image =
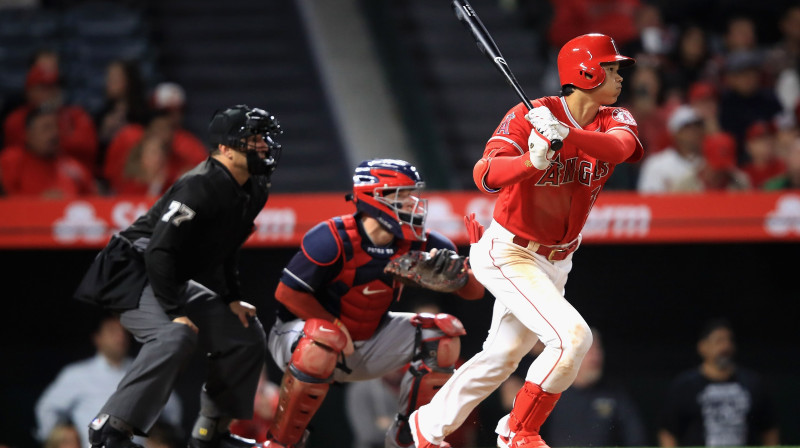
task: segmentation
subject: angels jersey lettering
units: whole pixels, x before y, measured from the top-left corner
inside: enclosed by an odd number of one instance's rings
[[[592,157],[579,147],[572,145],[567,137],[561,150],[556,152],[550,167],[516,184],[505,187],[499,190],[493,216],[496,221],[514,234],[548,245],[565,244],[577,238],[600,191],[614,170],[615,164]],[[533,107],[544,105],[566,126],[597,132],[629,132],[637,137],[637,149],[626,162],[637,162],[643,155],[643,147],[639,141],[636,122],[628,110],[618,107],[601,107],[593,122],[583,127],[579,126],[568,110],[565,100],[561,97],[552,96],[541,98],[533,102]],[[527,141],[533,126],[524,118],[527,109],[521,102],[506,114],[503,121],[486,144],[484,157],[517,156],[527,152]]]

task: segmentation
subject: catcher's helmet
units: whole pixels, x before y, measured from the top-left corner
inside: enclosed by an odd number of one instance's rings
[[[427,210],[427,200],[419,197],[417,191],[423,189],[425,184],[416,168],[408,162],[391,159],[374,159],[361,162],[355,170],[353,177],[353,193],[352,198],[358,210],[374,218],[397,238],[426,240],[425,225]]]
[[[601,67],[600,63],[619,62],[621,68],[632,65],[636,62],[633,58],[620,55],[613,38],[606,35],[595,33],[578,36],[567,42],[561,49],[558,55],[557,62],[561,86],[572,85],[581,89],[593,89],[601,85],[605,78],[605,70]]]
[[[281,151],[281,145],[272,138],[283,133],[283,132],[276,118],[263,109],[250,107],[246,105],[237,105],[215,113],[209,125],[210,142],[214,148],[221,144],[245,153],[255,153],[255,151],[249,151],[247,140],[251,136],[260,135],[269,148],[269,152],[266,159],[248,157],[248,168],[255,174],[265,174],[274,170],[277,166]],[[255,163],[251,167],[251,158]],[[263,164],[257,162],[262,160]]]

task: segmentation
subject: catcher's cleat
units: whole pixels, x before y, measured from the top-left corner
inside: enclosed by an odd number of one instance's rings
[[[441,444],[437,445],[430,442],[422,435],[418,428],[418,412],[414,411],[411,415],[409,419],[409,424],[415,447],[420,448],[451,448],[450,444],[444,441],[441,442]]]
[[[538,433],[532,433],[527,435],[523,434],[514,435],[513,439],[498,434],[497,443],[497,448],[550,448]]]
[[[90,448],[144,448],[132,440],[133,435],[132,432],[118,429],[113,427],[107,420],[112,417],[105,414],[95,419],[90,425],[88,433],[89,435]]]
[[[188,448],[262,448],[262,445],[255,440],[242,437],[232,434],[229,432],[225,432],[207,441],[199,439],[195,437],[190,437],[188,444]]]

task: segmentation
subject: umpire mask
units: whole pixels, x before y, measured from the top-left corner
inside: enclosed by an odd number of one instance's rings
[[[212,144],[223,144],[244,153],[247,161],[248,172],[253,175],[269,175],[276,169],[281,152],[281,145],[272,138],[283,133],[276,118],[261,108],[251,108],[246,105],[238,105],[215,114],[209,127]],[[259,136],[268,147],[266,158],[261,158],[258,151],[250,141],[252,136]]]

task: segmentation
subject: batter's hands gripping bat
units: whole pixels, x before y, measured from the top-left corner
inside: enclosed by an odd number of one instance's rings
[[[452,6],[458,20],[462,22],[472,35],[475,40],[478,47],[485,56],[490,59],[498,70],[504,75],[507,82],[515,91],[529,111],[532,107],[530,101],[511,71],[488,31],[482,23],[472,7],[466,0],[452,0]],[[559,139],[553,139],[550,144],[551,150],[557,150],[561,149],[563,142]]]

